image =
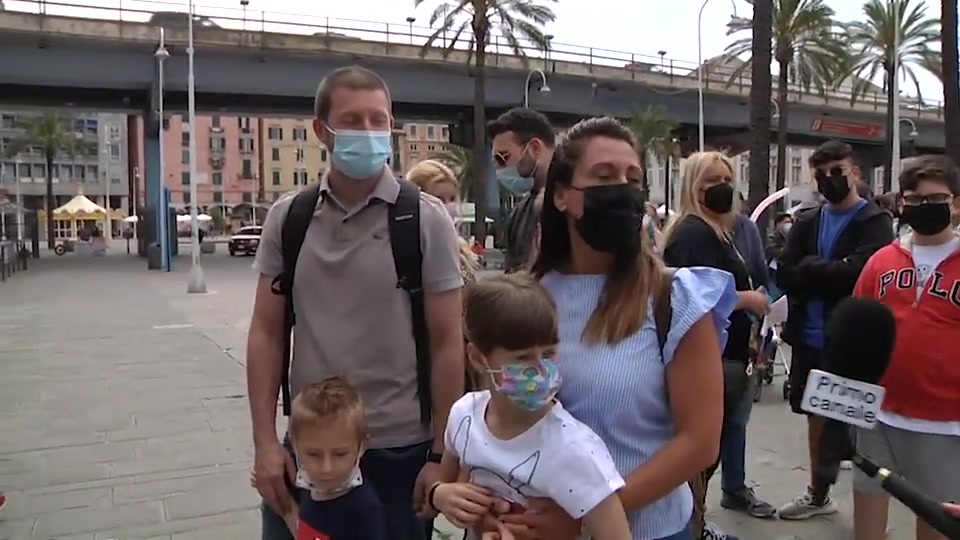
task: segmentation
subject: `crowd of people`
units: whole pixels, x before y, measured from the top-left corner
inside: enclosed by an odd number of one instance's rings
[[[822,418],[808,416],[811,481],[796,499],[778,510],[749,488],[745,455],[761,324],[774,290],[784,291],[791,305],[782,338],[793,348],[789,403],[798,414],[807,374],[822,365],[825,325],[839,300],[853,294],[877,298],[891,307],[898,321],[898,345],[883,385],[888,389],[879,430],[857,432],[857,447],[943,501],[960,499],[960,370],[949,348],[960,340],[960,236],[953,231],[960,211],[960,174],[949,158],[920,157],[903,170],[900,198],[886,209],[858,192],[861,174],[851,147],[836,141],[825,143],[809,159],[821,200],[793,215],[779,215],[769,240],[743,212],[735,170],[722,152],[695,152],[683,164],[677,213],[664,223],[645,198],[639,146],[630,131],[612,117],[583,119],[559,137],[544,116],[530,109],[512,109],[488,125],[498,179],[519,201],[504,224],[506,273],[478,280],[476,253],[454,228],[460,207],[457,175],[443,164],[427,159],[399,180],[390,170],[392,118],[390,92],[380,76],[364,68],[347,66],[324,77],[316,94],[313,130],[332,153],[332,167],[319,184],[278,200],[266,219],[254,266],[259,274],[246,354],[255,457],[251,481],[262,497],[263,540],[429,540],[440,514],[474,539],[682,540],[733,538],[704,520],[708,482],[721,465],[721,507],[762,519],[802,519],[836,512],[826,471],[848,457],[821,443]],[[880,540],[885,535],[887,499],[873,480],[855,477],[855,540]],[[917,540],[942,538],[918,520]],[[278,410],[289,415],[289,425],[278,437]]]

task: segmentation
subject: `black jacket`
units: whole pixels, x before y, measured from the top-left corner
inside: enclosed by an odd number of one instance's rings
[[[795,345],[800,342],[806,317],[806,303],[818,300],[824,302],[824,319],[828,320],[834,308],[839,301],[851,295],[857,280],[867,260],[878,250],[894,240],[892,221],[889,215],[873,202],[868,202],[843,230],[837,239],[830,260],[818,256],[818,240],[822,207],[800,214],[794,222],[779,260],[776,276],[778,286],[788,295],[789,309],[783,337],[788,344]]]

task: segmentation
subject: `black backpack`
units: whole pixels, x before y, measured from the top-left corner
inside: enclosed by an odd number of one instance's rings
[[[398,278],[397,287],[406,290],[410,299],[412,327],[416,350],[417,392],[422,423],[427,424],[431,421],[432,407],[430,375],[431,364],[428,333],[424,309],[424,293],[422,287],[422,254],[420,242],[420,190],[414,183],[399,179],[400,189],[396,203],[388,206],[388,226],[396,272]],[[292,330],[296,322],[292,297],[297,260],[320,197],[320,187],[318,183],[301,190],[294,198],[282,226],[281,243],[283,262],[283,273],[274,280],[272,288],[274,293],[284,295],[286,307],[284,321],[284,344],[281,389],[284,416],[289,416],[291,401],[289,375],[292,352]]]

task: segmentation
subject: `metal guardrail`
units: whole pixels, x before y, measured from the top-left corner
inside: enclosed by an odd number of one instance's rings
[[[195,30],[199,32],[214,28],[255,33],[306,35],[357,40],[365,45],[383,43],[386,56],[390,45],[423,46],[435,30],[410,23],[377,22],[229,7],[214,7],[194,4]],[[522,45],[531,67],[542,67],[548,72],[550,66],[559,63],[578,64],[589,68],[623,69],[624,79],[635,79],[646,75],[663,81],[663,87],[679,86],[675,93],[689,91],[696,86],[697,63],[656,56],[551,41],[549,51]],[[181,27],[187,26],[186,2],[158,0],[76,0],[58,1],[36,0],[6,0],[6,11],[113,21],[147,23],[159,12],[167,21],[180,19]],[[736,69],[728,65],[719,64],[716,58],[707,61],[704,70],[705,87],[712,91],[748,95],[751,84],[748,72],[734,76]],[[853,104],[850,91],[840,89],[827,93],[828,107],[839,108],[887,110],[886,94],[881,91],[864,93]],[[942,102],[906,97],[901,100],[901,111],[919,116],[942,118],[943,106]],[[501,57],[509,57],[513,52],[503,37],[494,35],[489,46],[494,67]],[[788,101],[797,102],[825,99],[796,85],[791,85]],[[470,37],[462,35],[454,49],[466,52]],[[445,35],[433,43],[439,49],[448,45]]]

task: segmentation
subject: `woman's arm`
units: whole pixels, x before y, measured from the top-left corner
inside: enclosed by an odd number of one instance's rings
[[[621,502],[616,494],[611,494],[583,517],[586,531],[591,540],[632,540],[631,531]]]
[[[666,367],[667,389],[676,435],[644,464],[625,478],[626,486],[618,492],[623,507],[628,512],[645,506],[663,497],[714,462],[718,455],[723,409],[723,389],[720,347],[715,326],[709,313],[694,324],[680,341],[672,360]]]

